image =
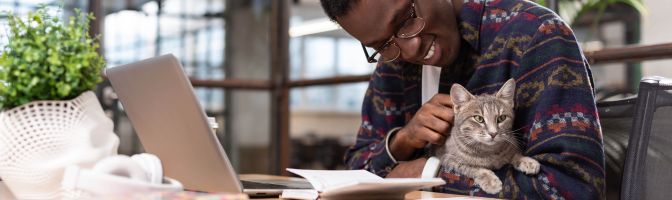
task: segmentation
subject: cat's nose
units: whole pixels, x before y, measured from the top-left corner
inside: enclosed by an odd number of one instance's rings
[[[493,140],[496,136],[498,134],[496,132],[494,133],[489,133],[489,134]]]

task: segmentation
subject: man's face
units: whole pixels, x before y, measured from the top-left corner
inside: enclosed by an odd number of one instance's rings
[[[457,56],[460,45],[460,36],[457,26],[456,13],[450,0],[415,0],[415,15],[425,20],[425,26],[418,35],[408,38],[393,37],[392,42],[396,44],[401,52],[396,60],[402,60],[413,63],[427,65],[439,66],[443,67],[452,64]],[[337,22],[350,34],[368,47],[378,48],[384,45],[399,29],[409,17],[411,9],[411,0],[358,0],[346,15],[338,18]]]

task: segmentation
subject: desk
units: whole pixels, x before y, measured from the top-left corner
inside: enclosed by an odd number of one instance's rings
[[[414,199],[437,198],[441,198],[462,197],[466,197],[462,195],[440,193],[421,191],[415,191],[409,193],[405,195],[405,199]],[[244,180],[301,180],[305,179],[290,177],[286,177],[269,175],[251,174],[244,174],[239,177]],[[8,189],[4,187],[4,183],[0,181],[0,199],[14,199],[13,197],[7,196],[9,193]],[[474,199],[487,199],[489,198],[484,198],[474,197]],[[270,200],[269,198],[265,200]],[[279,198],[274,198],[277,199]]]
[[[422,191],[413,191],[405,195],[405,199],[409,199],[409,200],[413,199],[436,198],[441,198],[462,197],[467,197],[467,196],[452,194],[441,193]],[[254,174],[243,174],[239,176],[241,180],[247,180],[251,181],[260,180],[305,180],[301,178],[287,177],[270,175]],[[490,199],[488,198],[472,197],[475,199]],[[271,199],[266,199],[269,200]]]

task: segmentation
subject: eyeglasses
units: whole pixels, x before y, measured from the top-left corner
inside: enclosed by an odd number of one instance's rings
[[[396,60],[401,54],[401,50],[397,44],[394,41],[395,38],[406,39],[411,38],[416,36],[424,29],[425,25],[425,20],[422,18],[416,15],[415,6],[415,1],[413,0],[411,3],[410,17],[404,21],[404,23],[397,30],[384,44],[379,47],[370,55],[367,50],[365,45],[361,44],[368,62],[370,63],[374,63],[378,61],[375,57],[380,54],[379,59],[384,62],[390,62]]]

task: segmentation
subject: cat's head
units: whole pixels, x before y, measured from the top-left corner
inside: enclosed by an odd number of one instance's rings
[[[459,84],[454,84],[451,89],[450,94],[454,105],[455,119],[454,124],[458,131],[452,133],[458,135],[451,135],[451,137],[455,137],[487,145],[493,145],[502,144],[508,142],[515,145],[515,138],[511,129],[513,125],[514,109],[515,83],[514,79],[509,79],[500,89],[497,93],[493,94],[472,95],[469,91]]]

